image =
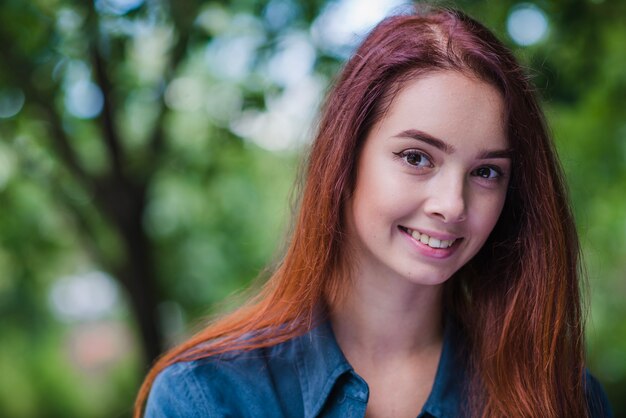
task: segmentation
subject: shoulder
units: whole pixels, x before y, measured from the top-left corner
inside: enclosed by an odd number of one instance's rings
[[[183,362],[170,365],[159,373],[152,385],[148,399],[144,417],[149,418],[180,417],[188,418],[205,416],[210,417],[219,416],[207,410],[209,400],[205,397],[210,396],[205,389],[203,384],[198,379],[198,368],[196,362]],[[214,404],[212,408],[218,406]]]
[[[585,394],[586,396],[591,418],[611,418],[613,416],[609,402],[605,392],[601,385],[593,375],[587,370],[585,372]]]
[[[274,382],[278,381],[291,383],[295,381],[295,365],[290,351],[292,344],[286,343],[277,346],[241,352],[236,351],[192,361],[175,363],[162,370],[154,381],[147,401],[145,418],[180,418],[240,416],[267,416],[263,409],[279,397],[277,393],[281,388]],[[240,410],[245,405],[246,410]]]

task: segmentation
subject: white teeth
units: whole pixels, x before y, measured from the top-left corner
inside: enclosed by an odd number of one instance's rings
[[[414,239],[433,248],[449,248],[457,239],[449,240],[440,240],[414,230],[406,229]]]
[[[439,245],[441,244],[441,240],[431,237],[429,240],[428,244],[430,247],[439,248],[443,248]]]

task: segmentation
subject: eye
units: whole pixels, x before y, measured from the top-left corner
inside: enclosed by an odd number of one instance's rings
[[[485,167],[480,167],[474,170],[472,174],[478,177],[489,180],[494,180],[502,176],[502,171],[495,167],[483,166]]]
[[[428,168],[433,166],[429,156],[424,153],[417,150],[406,150],[394,154],[405,161],[409,165],[418,168]]]

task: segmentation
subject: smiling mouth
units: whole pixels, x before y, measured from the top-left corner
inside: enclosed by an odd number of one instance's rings
[[[410,229],[402,226],[397,227],[409,235],[414,239],[421,242],[423,244],[427,245],[432,248],[439,249],[445,249],[450,247],[463,238],[459,238],[451,240],[442,240],[428,236],[428,235],[415,230]]]

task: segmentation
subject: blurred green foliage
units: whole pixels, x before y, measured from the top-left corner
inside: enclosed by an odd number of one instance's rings
[[[3,0],[0,11],[0,268],[0,415],[10,417],[93,417],[130,416],[131,404],[153,350],[146,350],[146,327],[155,322],[166,346],[182,338],[207,316],[234,305],[233,295],[250,283],[279,253],[290,223],[290,193],[311,129],[307,127],[327,84],[340,67],[344,52],[323,46],[310,27],[328,6],[325,1],[239,0],[207,3],[196,1],[98,0],[94,3],[63,0]],[[507,32],[507,19],[518,3],[459,0],[455,5],[481,20],[510,45],[527,68],[543,98],[567,175],[578,221],[591,290],[588,331],[589,365],[607,389],[617,416],[626,416],[626,307],[621,301],[626,293],[626,60],[626,2],[569,0],[560,2],[535,1],[549,19],[547,38],[529,47],[516,46]],[[140,275],[154,282],[153,318],[137,322],[137,282]],[[315,51],[311,66],[293,81],[301,62],[285,62],[290,41]],[[94,296],[92,305],[72,311],[72,302]],[[94,281],[90,273],[104,271],[111,283]],[[90,294],[84,283],[100,283],[100,293]],[[95,309],[102,294],[112,295],[100,310]],[[123,214],[135,211],[139,218],[123,219]]]

